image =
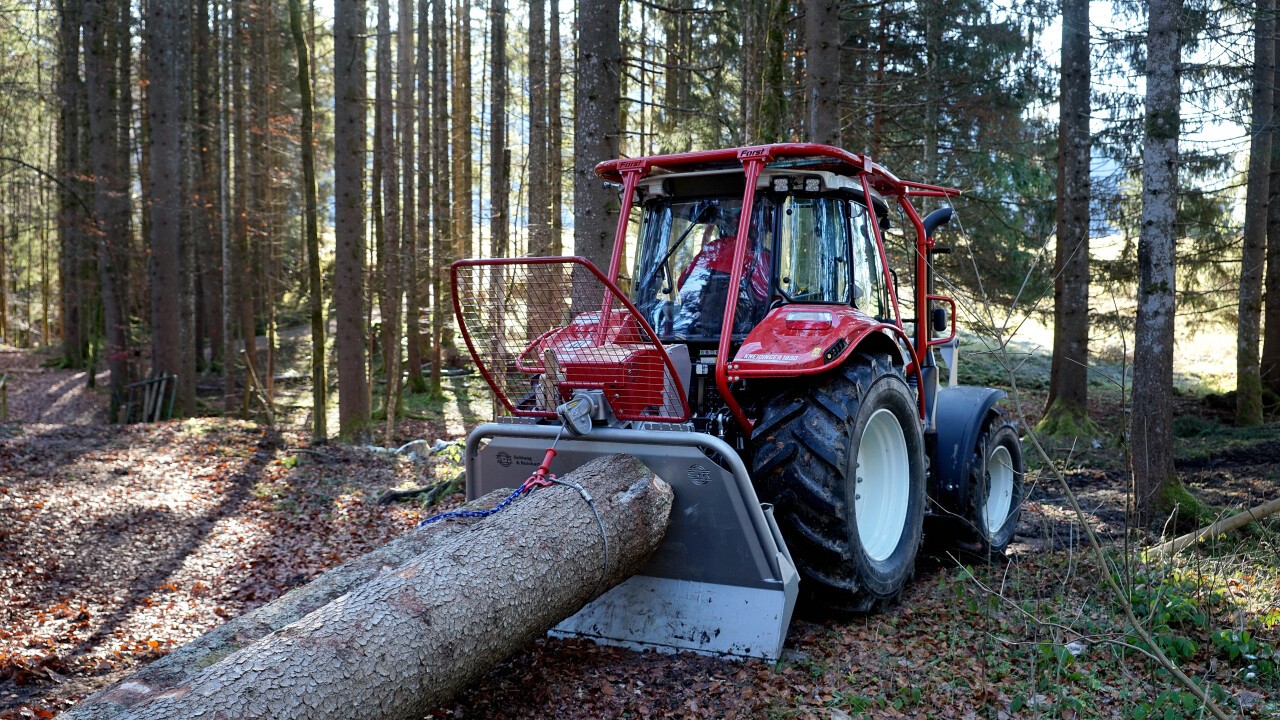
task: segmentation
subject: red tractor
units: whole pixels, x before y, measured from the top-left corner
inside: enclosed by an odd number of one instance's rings
[[[996,406],[1001,390],[955,385],[955,301],[933,290],[934,231],[953,217],[949,206],[921,218],[911,199],[955,197],[959,191],[899,179],[864,156],[819,144],[779,144],[608,161],[596,167],[598,176],[621,186],[621,210],[610,267],[604,272],[582,258],[467,259],[453,265],[456,315],[475,362],[510,416],[474,430],[466,450],[469,497],[518,483],[538,464],[548,443],[559,441],[554,470],[563,473],[598,455],[624,452],[640,458],[675,489],[675,504],[665,541],[646,569],[562,624],[557,631],[615,643],[777,659],[799,590],[815,605],[842,611],[871,611],[897,598],[912,575],[923,529],[998,554],[1013,537],[1023,497],[1023,457],[1017,429]],[[884,232],[895,219],[914,237],[911,295],[903,299],[885,250]],[[935,354],[950,354],[951,383],[941,389]]]

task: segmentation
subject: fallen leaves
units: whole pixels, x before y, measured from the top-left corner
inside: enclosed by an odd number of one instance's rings
[[[375,506],[371,499],[384,488],[410,478],[411,468],[338,447],[328,451],[332,463],[301,462],[290,468],[277,462],[283,449],[304,439],[265,432],[249,423],[195,420],[129,427],[27,426],[0,447],[0,629],[0,718],[25,717],[59,707],[231,618],[269,601],[331,567],[383,543],[410,528],[422,512],[410,506]]]

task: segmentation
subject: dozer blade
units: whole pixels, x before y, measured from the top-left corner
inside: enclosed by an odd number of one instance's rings
[[[598,428],[581,438],[561,438],[551,470],[560,476],[596,457],[623,452],[641,460],[674,489],[674,501],[670,522],[662,544],[641,572],[621,583],[557,626],[552,635],[586,637],[605,644],[668,651],[686,650],[704,654],[778,661],[798,593],[798,576],[768,506],[761,506],[742,461],[724,441],[705,434],[650,425],[636,429]],[[471,500],[495,489],[517,486],[534,470],[561,427],[517,421],[485,424],[472,431],[466,446],[467,497]]]

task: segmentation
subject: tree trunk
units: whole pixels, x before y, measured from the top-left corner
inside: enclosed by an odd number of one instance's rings
[[[178,93],[179,103],[178,120],[180,197],[179,224],[180,331],[179,361],[174,412],[183,415],[191,415],[195,411],[197,362],[197,290],[199,275],[197,235],[192,225],[205,219],[194,211],[194,200],[199,199],[197,153],[194,134],[195,108],[192,21],[193,3],[184,3],[175,11],[179,19],[175,58],[178,66]]]
[[[871,126],[870,148],[871,158],[880,159],[884,140],[885,96],[886,96],[885,79],[888,37],[888,11],[882,4],[876,11],[877,18],[876,25],[875,73],[871,98],[872,105],[870,109],[872,115]]]
[[[545,0],[529,0],[528,58],[529,108],[528,193],[528,254],[533,257],[550,255],[549,196],[547,169],[547,101]],[[583,30],[584,41],[588,31]]]
[[[40,274],[41,328],[41,347],[50,347],[52,343],[50,316],[52,302],[51,291],[50,260],[51,250],[49,240],[49,209],[53,204],[51,200],[51,190],[47,184],[42,184],[39,190],[39,204],[44,210],[39,222]],[[46,126],[46,167],[55,168],[52,156],[55,144],[56,128]]]
[[[421,554],[407,555],[411,540],[391,552],[380,550],[343,566],[254,613],[175,652],[173,656],[93,696],[64,716],[68,719],[224,716],[242,718],[407,718],[420,716],[608,589],[637,571],[663,539],[672,501],[671,489],[634,458],[614,456],[592,461],[565,477],[588,488],[600,520],[577,492],[562,485],[537,491],[495,515],[460,528],[428,526],[413,532]],[[540,536],[554,541],[527,542]]]
[[[256,166],[256,175],[261,197],[259,228],[259,257],[261,297],[260,311],[263,317],[266,355],[262,377],[267,404],[275,404],[274,388],[278,342],[276,306],[277,297],[276,286],[279,270],[277,265],[282,235],[276,197],[277,184],[273,180],[277,154],[271,144],[276,135],[272,127],[273,118],[284,112],[277,89],[284,81],[276,74],[280,64],[277,60],[277,17],[274,3],[261,3],[256,22],[258,66],[263,85],[261,104],[262,113],[258,121],[259,147],[260,154]]]
[[[755,144],[758,140],[759,128],[760,91],[762,78],[762,51],[764,27],[761,18],[761,0],[744,0],[742,15],[742,44],[740,68],[740,112],[741,127],[740,142],[745,145]]]
[[[507,80],[505,6],[504,0],[493,0],[490,12],[492,71],[490,101],[490,156],[491,160],[490,179],[490,216],[491,256],[496,258],[506,256],[508,239],[509,176],[510,150],[507,146],[506,126],[507,102]]]
[[[246,9],[247,23],[247,69],[248,95],[246,101],[249,125],[246,135],[248,153],[246,171],[248,185],[247,206],[248,231],[245,237],[244,256],[248,291],[242,308],[247,361],[261,381],[259,387],[269,401],[272,374],[269,361],[264,365],[258,357],[256,339],[256,322],[259,317],[266,319],[268,303],[269,248],[273,241],[268,229],[269,195],[270,191],[269,168],[270,161],[267,145],[270,105],[269,101],[268,54],[264,51],[265,29],[271,15],[271,9],[264,3],[251,2]],[[264,328],[267,353],[271,353],[273,342],[269,318]]]
[[[335,239],[336,243],[334,290],[333,294],[337,317],[336,341],[339,382],[339,420],[341,437],[350,440],[362,438],[367,430],[370,415],[368,381],[365,373],[364,266],[365,249],[364,178],[366,130],[365,45],[365,4],[363,0],[335,0]]]
[[[1049,394],[1041,427],[1052,433],[1075,434],[1087,422],[1088,379],[1090,204],[1091,197],[1090,170],[1090,113],[1089,0],[1063,0],[1062,53],[1060,87],[1059,159],[1057,215],[1057,242],[1054,278],[1054,340]]]
[[[441,378],[446,340],[452,346],[452,339],[446,339],[446,328],[452,315],[449,269],[453,252],[453,234],[450,203],[450,148],[448,96],[448,83],[449,63],[446,38],[447,32],[445,0],[432,0],[431,48],[432,64],[432,111],[434,151],[432,161],[434,231],[432,241],[433,268],[432,279],[432,294],[435,302],[432,315],[432,351],[430,393],[438,398],[442,393]]]
[[[234,339],[235,333],[235,300],[236,276],[234,262],[233,225],[231,219],[233,212],[232,193],[231,174],[232,166],[231,115],[233,94],[231,89],[232,75],[231,53],[235,52],[233,25],[230,21],[228,4],[231,0],[222,0],[218,3],[219,67],[219,122],[220,152],[219,175],[219,224],[220,258],[222,270],[221,289],[223,300],[221,317],[223,402],[225,412],[230,413],[235,407]],[[234,227],[239,227],[238,219]]]
[[[199,289],[201,333],[197,334],[198,370],[205,370],[203,353],[204,339],[209,340],[211,364],[221,364],[223,344],[221,319],[223,299],[221,281],[222,273],[219,244],[214,230],[218,213],[214,203],[219,197],[220,153],[217,148],[222,139],[214,140],[215,89],[214,56],[216,34],[210,28],[211,13],[208,3],[199,3],[194,31],[194,46],[196,63],[195,86],[196,109],[194,147],[197,153],[199,181],[193,216],[193,225],[199,253]]]
[[[79,69],[81,0],[60,0],[58,5],[59,39],[58,92],[59,110],[57,159],[59,183],[58,189],[59,299],[63,347],[63,364],[70,368],[83,368],[86,360],[85,347],[87,342],[85,305],[88,293],[83,270],[86,253],[86,219],[76,191],[82,188],[83,160],[80,152],[84,88]]]
[[[939,125],[942,118],[943,80],[945,71],[943,67],[943,40],[946,11],[943,0],[929,0],[921,5],[925,27],[925,46],[926,64],[924,82],[924,100],[922,150],[922,173],[927,182],[938,182]]]
[[[1260,366],[1260,379],[1268,390],[1280,398],[1280,136],[1280,93],[1272,87],[1271,163],[1269,191],[1265,284],[1265,311],[1263,325],[1263,342]],[[1280,60],[1280,35],[1276,35],[1273,50],[1273,60]],[[1273,84],[1280,76],[1280,69],[1273,64]],[[1274,23],[1271,31],[1275,34],[1276,27]]]
[[[1265,279],[1265,300],[1263,330],[1263,343],[1260,364],[1260,378],[1266,388],[1280,397],[1280,136],[1280,93],[1273,89],[1271,154]],[[1276,58],[1280,58],[1280,36],[1276,36],[1274,51]],[[1275,78],[1280,78],[1280,71],[1276,71]]]
[[[490,10],[491,54],[492,71],[490,101],[490,256],[496,258],[504,257],[508,254],[510,189],[509,181],[511,151],[507,144],[507,82],[505,0],[493,0]],[[506,311],[500,304],[491,309],[490,321],[495,330],[495,337],[501,337]],[[493,414],[498,415],[498,401],[491,396],[490,404]],[[499,270],[493,268],[491,282],[499,282]]]
[[[231,26],[228,47],[231,71],[230,82],[233,108],[234,162],[234,233],[231,244],[231,266],[237,269],[233,272],[234,312],[235,321],[248,363],[256,365],[256,336],[252,319],[252,281],[249,269],[252,264],[248,255],[249,211],[248,197],[250,192],[248,148],[249,144],[244,71],[245,60],[247,3],[231,2]],[[246,370],[243,376],[247,395],[249,374]],[[248,405],[241,400],[240,407],[243,414],[248,412]],[[227,361],[229,365],[234,361],[228,356]]]
[[[681,110],[682,85],[686,83],[689,73],[684,67],[689,64],[687,60],[691,55],[685,51],[683,28],[688,22],[683,7],[674,6],[659,15],[664,68],[660,118],[657,131],[666,139],[679,130],[687,129],[682,126],[683,116]],[[683,151],[688,148],[671,146],[668,141],[661,144],[663,151]],[[744,39],[750,8],[743,4]],[[744,51],[741,62],[747,64]]]
[[[117,135],[119,129],[116,111],[119,95],[115,74],[114,44],[107,41],[105,24],[116,14],[113,3],[90,0],[83,5],[87,105],[89,110],[90,156],[94,188],[94,211],[99,280],[111,394],[109,416],[115,422],[128,378],[128,318],[123,268],[126,264],[129,214],[125,169],[119,166]]]
[[[181,137],[182,78],[186,71],[182,41],[185,3],[178,0],[156,0],[147,12],[148,86],[148,107],[150,118],[151,235],[149,239],[151,267],[152,376],[171,375],[179,379],[183,374],[182,310],[184,305],[182,213],[185,203],[183,195]],[[179,413],[188,411],[178,402]]]
[[[434,277],[431,269],[432,201],[430,174],[432,158],[432,116],[430,110],[430,35],[427,24],[430,16],[430,0],[419,0],[416,72],[419,97],[417,105],[418,126],[417,131],[418,188],[417,197],[416,235],[412,239],[410,257],[404,268],[409,277],[406,281],[408,313],[407,333],[409,372],[409,383],[415,392],[424,392],[429,388],[421,370],[424,363],[420,320],[423,307],[432,308],[428,279]]]
[[[787,139],[788,116],[787,87],[785,77],[786,65],[786,22],[789,11],[791,0],[764,0],[767,9],[764,19],[764,61],[761,98],[759,108],[759,136],[757,141],[761,143],[779,142]]]
[[[143,317],[145,323],[150,323],[146,282],[135,282],[131,270],[137,256],[144,253],[145,238],[149,237],[150,204],[140,202],[140,228],[146,232],[135,236],[131,177],[133,177],[132,158],[138,156],[137,172],[143,188],[149,188],[149,176],[145,170],[149,155],[147,140],[149,136],[146,93],[138,93],[139,134],[133,135],[134,115],[133,28],[135,24],[132,2],[118,1],[114,3],[115,21],[110,24],[109,41],[114,43],[115,81],[116,92],[114,114],[115,155],[113,160],[122,188],[116,196],[121,229],[119,243],[120,261],[117,269],[122,307],[121,311],[125,321],[123,328],[127,333],[130,317]],[[140,50],[139,78],[147,78],[145,47]],[[126,382],[138,379],[126,372]],[[124,340],[127,348],[130,336],[126,334]],[[138,27],[143,22],[139,16]]]
[[[3,205],[0,205],[0,344],[13,344],[9,335],[8,284],[8,272],[7,263],[9,239]],[[3,203],[3,193],[0,193],[0,203]],[[9,223],[16,226],[16,220]]]
[[[574,163],[575,253],[586,258],[607,271],[612,252],[618,209],[617,192],[604,186],[595,175],[594,166],[599,162],[618,157],[620,125],[619,110],[619,75],[623,71],[619,31],[620,14],[618,2],[580,2],[578,6],[579,45],[575,89]]]
[[[810,142],[840,147],[839,81],[840,73],[840,26],[837,0],[810,0],[806,3],[805,28],[806,53],[805,58],[805,84],[808,117],[806,125]]]
[[[1259,521],[1280,511],[1280,497],[1263,503],[1216,522],[1208,526],[1165,542],[1148,550],[1149,555],[1166,559],[1201,541],[1211,542],[1221,535],[1239,529],[1252,522]]]
[[[455,0],[455,57],[453,79],[454,83],[453,92],[452,165],[454,258],[473,257],[472,238],[472,163],[471,50],[470,1]]]
[[[549,0],[548,11],[549,22],[547,88],[548,141],[547,156],[547,172],[549,199],[548,219],[549,223],[549,254],[553,256],[564,255],[562,219],[563,201],[563,137],[561,101],[562,97],[562,54],[560,44],[560,17],[558,0]]]
[[[1236,426],[1256,426],[1262,423],[1262,384],[1260,374],[1260,353],[1263,276],[1267,239],[1267,221],[1271,156],[1271,135],[1275,54],[1275,42],[1273,35],[1275,0],[1256,0],[1254,64],[1252,90],[1251,137],[1245,211],[1244,237],[1239,292],[1237,350]]]
[[[312,359],[311,368],[313,392],[312,435],[317,441],[327,438],[327,378],[325,368],[325,326],[323,310],[323,288],[319,253],[317,196],[315,158],[313,101],[310,72],[310,55],[302,25],[302,13],[301,0],[289,0],[290,27],[297,58],[297,79],[301,101],[300,138],[302,161],[304,207],[304,228],[309,280],[309,309],[312,340]]]
[[[417,325],[420,309],[417,263],[418,241],[420,234],[417,215],[415,156],[415,118],[418,109],[415,103],[414,75],[415,71],[414,44],[414,9],[412,0],[399,0],[399,13],[397,37],[397,118],[399,131],[402,172],[402,236],[400,244],[401,260],[401,284],[405,293],[404,327],[406,336],[408,373],[407,382],[412,392],[421,392],[425,387],[421,374],[420,338]],[[427,121],[424,116],[419,119],[425,125]]]
[[[1138,302],[1135,335],[1133,400],[1130,435],[1136,509],[1141,525],[1150,524],[1158,511],[1166,509],[1172,500],[1170,493],[1181,487],[1173,466],[1172,421],[1170,409],[1175,311],[1175,261],[1178,143],[1180,124],[1180,0],[1152,0],[1149,7],[1145,103],[1146,115],[1142,186],[1142,218],[1138,252],[1139,258]]]
[[[398,156],[395,145],[395,117],[404,112],[394,110],[391,90],[392,60],[389,0],[379,0],[376,73],[376,104],[378,113],[376,159],[380,163],[381,177],[376,180],[381,182],[382,208],[380,241],[381,289],[380,293],[381,337],[385,386],[382,403],[385,413],[384,443],[391,445],[400,385],[400,218]]]

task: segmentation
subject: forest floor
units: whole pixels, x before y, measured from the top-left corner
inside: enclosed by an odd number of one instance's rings
[[[0,718],[46,718],[207,630],[405,531],[426,514],[463,501],[459,492],[428,508],[414,502],[378,506],[374,500],[385,489],[448,479],[459,471],[456,450],[424,463],[338,444],[310,445],[300,421],[273,431],[247,421],[204,418],[123,427],[104,425],[103,390],[84,390],[84,375],[41,368],[41,355],[0,351],[0,372],[10,373],[9,422],[0,425]],[[428,717],[509,718],[684,717],[757,718],[1190,718],[1204,715],[1194,697],[1145,656],[1124,624],[1062,492],[1040,462],[1009,557],[993,563],[949,551],[933,532],[902,602],[878,615],[836,619],[802,615],[792,625],[780,665],[627,651],[582,641],[542,639],[508,660]],[[1280,717],[1280,524],[1266,521],[1169,564],[1143,564],[1126,551],[1124,457],[1106,432],[1050,448],[1115,563],[1139,615],[1162,647],[1234,715],[1258,719]],[[1177,468],[1192,492],[1224,512],[1273,498],[1280,483],[1280,425],[1245,431],[1227,427],[1211,399],[1188,393],[1176,397],[1181,425]],[[488,410],[487,394],[475,378],[449,382],[444,403],[425,407],[435,421],[407,420],[398,424],[394,441],[455,439]],[[1115,425],[1124,417],[1119,399],[1099,392],[1095,416]],[[1044,401],[1032,382],[1024,406]]]

